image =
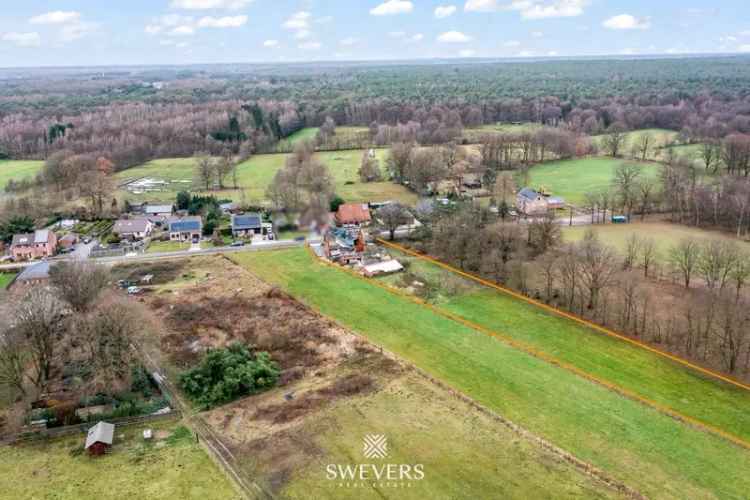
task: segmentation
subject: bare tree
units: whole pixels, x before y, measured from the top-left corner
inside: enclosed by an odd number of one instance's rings
[[[717,288],[723,290],[731,274],[739,255],[737,246],[731,243],[720,241],[708,241],[701,249],[700,256],[698,262],[698,269],[705,281],[707,286],[711,289]]]
[[[615,172],[613,182],[622,206],[626,212],[628,219],[630,219],[632,211],[637,199],[638,193],[638,182],[641,175],[641,167],[635,164],[623,163],[618,166]]]
[[[26,345],[23,338],[17,330],[6,324],[0,325],[0,384],[17,391],[22,394],[26,393],[24,385],[27,360]]]
[[[624,265],[623,266],[625,270],[630,270],[640,258],[643,242],[641,238],[637,233],[632,233],[628,238],[626,242],[626,248]]]
[[[653,148],[652,140],[652,136],[648,132],[644,132],[639,135],[636,140],[635,145],[636,151],[641,161],[646,161]]]
[[[644,277],[648,278],[649,274],[649,270],[653,264],[656,259],[657,255],[657,248],[656,241],[652,238],[643,238],[641,246],[641,260],[643,267],[644,273]]]
[[[603,146],[608,155],[614,157],[618,157],[624,144],[626,137],[625,130],[623,126],[619,124],[613,124],[607,129],[607,133],[603,136],[602,141]]]
[[[231,173],[235,166],[235,163],[231,155],[232,154],[224,154],[214,165],[216,174],[216,178],[218,181],[220,189],[224,189],[225,185],[224,184],[226,177]]]
[[[617,269],[612,264],[615,260],[615,253],[611,248],[601,243],[593,231],[589,230],[577,247],[580,264],[580,277],[583,285],[588,291],[587,309],[596,310],[601,292],[613,284]]]
[[[674,267],[679,271],[682,277],[685,288],[690,288],[690,283],[699,261],[701,252],[700,247],[694,240],[687,238],[671,248],[669,252],[669,260]]]
[[[392,241],[394,239],[396,230],[401,226],[408,224],[412,221],[412,217],[408,210],[404,206],[399,203],[390,203],[377,210],[375,213],[375,218],[379,227],[389,232],[389,237]]]
[[[213,158],[206,152],[196,153],[195,159],[196,161],[196,178],[200,184],[204,186],[206,191],[210,190],[213,184],[215,171],[214,162]]]
[[[61,261],[50,268],[50,282],[56,289],[59,296],[77,312],[86,312],[95,302],[110,279],[110,272],[103,266],[82,261]]]

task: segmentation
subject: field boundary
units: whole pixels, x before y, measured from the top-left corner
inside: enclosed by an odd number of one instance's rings
[[[553,454],[563,461],[567,462],[580,471],[614,489],[630,498],[639,500],[648,498],[641,493],[618,479],[612,477],[605,471],[559,447],[543,437],[532,432],[520,425],[478,402],[466,394],[447,383],[431,375],[420,367],[372,341],[367,337],[354,329],[343,324],[334,318],[323,314],[303,299],[292,295],[293,299],[299,303],[312,314],[333,323],[345,331],[378,350],[380,354],[404,366],[437,387],[445,391],[451,396],[463,402],[506,427],[520,437]],[[365,278],[349,270],[319,258],[312,250],[308,244],[306,247],[317,261],[335,269],[348,271],[357,277],[371,284],[376,282]],[[264,282],[269,283],[230,258],[226,256],[228,260]],[[377,284],[387,289],[386,285],[381,285]],[[388,289],[389,293],[396,291]]]
[[[380,238],[376,238],[377,243],[429,262],[486,286],[557,315],[573,321],[606,335],[631,344],[671,360],[684,366],[750,392],[750,386],[732,377],[701,366],[686,359],[650,345],[608,328],[594,323],[579,316],[541,302],[503,286],[480,277],[468,272],[460,270],[429,255],[420,253],[400,245]]]
[[[318,261],[328,266],[345,272],[372,285],[381,288],[390,293],[407,299],[430,310],[438,315],[463,325],[475,331],[499,340],[509,346],[550,364],[556,366],[624,397],[637,402],[677,421],[691,425],[701,431],[710,433],[727,440],[743,448],[750,450],[750,443],[742,438],[692,417],[683,414],[671,408],[634,393],[615,384],[590,374],[568,363],[562,361],[550,355],[519,342],[502,333],[491,330],[452,313],[445,311],[414,296],[390,286],[365,277],[349,269],[334,264],[319,258],[308,245],[307,250]]]

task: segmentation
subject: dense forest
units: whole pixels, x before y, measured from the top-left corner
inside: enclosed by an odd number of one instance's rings
[[[653,127],[682,131],[689,138],[722,138],[733,133],[750,134],[750,66],[746,56],[645,60],[572,60],[521,62],[317,65],[107,69],[4,72],[0,76],[0,155],[16,159],[45,159],[54,152],[61,150],[110,158],[119,170],[153,158],[191,155],[199,151],[245,153],[268,150],[268,146],[304,127],[322,125],[329,116],[338,125],[370,126],[375,136],[379,125],[420,127],[417,137],[422,144],[441,144],[455,139],[457,129],[499,122],[534,122],[563,127],[580,134],[598,134],[615,125],[626,130]]]

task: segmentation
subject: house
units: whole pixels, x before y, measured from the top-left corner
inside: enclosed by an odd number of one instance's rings
[[[137,218],[133,219],[120,219],[116,221],[111,231],[122,239],[140,240],[149,236],[153,229],[153,223],[146,218]]]
[[[367,204],[358,204],[351,203],[340,205],[335,215],[336,224],[340,226],[360,226],[369,224],[371,220],[371,215]]]
[[[260,235],[267,236],[268,234],[273,232],[273,226],[271,223],[263,222],[262,214],[256,213],[249,213],[251,214],[239,215],[232,215],[231,220],[232,236],[238,238],[251,237],[255,235]]]
[[[333,228],[325,234],[323,244],[324,255],[330,260],[344,265],[355,264],[361,264],[364,259],[364,255],[366,248],[366,243],[365,236],[362,230],[358,228]]]
[[[189,241],[197,243],[201,239],[203,227],[201,216],[187,216],[180,218],[174,218],[170,220],[168,229],[169,235],[171,241]]]
[[[60,247],[64,249],[69,249],[74,247],[78,242],[78,235],[70,233],[60,238],[58,242]]]
[[[115,425],[104,422],[100,422],[89,429],[85,444],[85,449],[93,456],[100,456],[106,453],[106,452],[113,444]]]
[[[542,193],[530,188],[523,188],[517,194],[517,199],[516,204],[519,211],[527,215],[538,214],[546,213],[549,209],[548,199]]]
[[[146,205],[143,210],[143,214],[150,217],[160,217],[165,219],[169,217],[173,214],[173,205]]]
[[[481,175],[472,173],[466,173],[461,178],[461,183],[464,188],[474,190],[482,188],[482,179]]]
[[[57,236],[53,231],[47,230],[37,230],[33,233],[23,234],[17,234],[13,236],[11,247],[11,254],[14,260],[29,260],[39,258],[51,257],[55,254],[57,247]]]
[[[49,261],[42,261],[25,268],[15,279],[13,282],[13,287],[26,286],[33,286],[47,283],[49,279],[50,265]]]

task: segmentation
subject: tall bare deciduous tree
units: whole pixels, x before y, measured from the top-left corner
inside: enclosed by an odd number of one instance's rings
[[[59,297],[70,305],[76,312],[86,312],[92,307],[107,284],[111,277],[107,267],[83,261],[61,261],[50,268],[50,282],[56,289]]]
[[[681,274],[683,283],[686,288],[690,288],[691,281],[697,268],[701,253],[699,244],[691,239],[687,238],[682,240],[676,245],[671,248],[669,252],[669,260],[673,267]]]

